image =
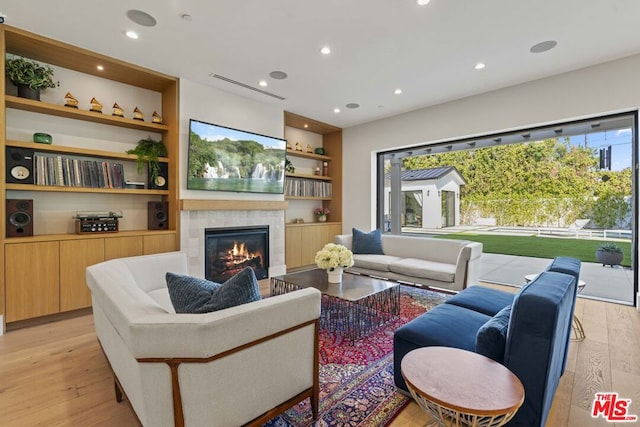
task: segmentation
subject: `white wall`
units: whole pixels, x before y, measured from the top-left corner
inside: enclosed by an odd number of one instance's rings
[[[375,228],[375,152],[388,149],[456,139],[624,111],[637,110],[640,105],[640,54],[627,58],[463,99],[344,129],[343,134],[343,182],[348,183],[348,197],[343,198],[343,230],[350,230],[353,226],[365,230]]]
[[[284,200],[284,195],[187,190],[186,185],[188,154],[189,119],[191,118],[210,123],[279,138],[284,138],[284,110],[278,107],[248,99],[211,87],[198,84],[182,78],[180,84],[180,199],[265,200]]]
[[[189,118],[265,135],[282,138],[284,131],[284,109],[258,102],[213,88],[182,79],[180,83],[180,161],[179,174],[181,199],[254,200],[284,201],[284,195],[186,190],[187,177]],[[180,217],[181,239],[181,250],[187,251],[189,274],[196,276],[204,276],[204,228],[269,225],[269,275],[274,276],[286,273],[284,241],[284,220],[285,212],[281,210],[229,210],[217,211],[182,211]]]

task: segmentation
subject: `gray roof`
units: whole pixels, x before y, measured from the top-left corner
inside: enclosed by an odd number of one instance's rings
[[[464,182],[464,179],[457,169],[452,166],[443,166],[441,167],[429,168],[425,169],[409,170],[405,170],[401,171],[401,181],[410,181],[429,180],[438,179],[452,171],[458,174],[458,175]],[[385,179],[388,180],[390,179],[390,173],[385,173]]]

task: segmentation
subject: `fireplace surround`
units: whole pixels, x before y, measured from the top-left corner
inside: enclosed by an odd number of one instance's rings
[[[247,201],[184,199],[181,202],[181,209],[180,226],[181,250],[187,253],[189,274],[196,277],[204,277],[205,267],[205,229],[210,228],[256,226],[269,225],[269,277],[286,274],[285,257],[285,218],[286,202],[270,201]]]
[[[209,228],[204,229],[205,255],[205,279],[221,283],[232,277],[246,267],[252,267],[258,280],[268,278],[269,258],[269,226],[265,225],[255,226]]]

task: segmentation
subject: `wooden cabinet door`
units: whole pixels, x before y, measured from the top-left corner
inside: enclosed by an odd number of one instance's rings
[[[59,241],[52,242],[42,242],[11,244],[5,245],[6,313],[6,321],[10,322],[57,313],[60,309],[59,288]]]
[[[311,225],[303,228],[301,249],[302,253],[302,265],[315,265],[315,254],[324,246],[323,239],[323,232],[324,226],[320,225]]]
[[[91,306],[91,294],[86,284],[86,267],[104,261],[104,256],[105,250],[104,239],[88,239],[84,240],[60,241],[60,311],[67,311]]]
[[[143,252],[145,255],[159,253],[169,252],[177,250],[176,245],[176,234],[164,234],[162,235],[154,235],[144,236],[143,245]]]
[[[104,242],[105,260],[142,255],[143,253],[143,236],[130,236],[128,237],[123,237],[105,238]]]
[[[285,227],[285,262],[287,269],[294,268],[304,265],[302,262],[302,227]]]

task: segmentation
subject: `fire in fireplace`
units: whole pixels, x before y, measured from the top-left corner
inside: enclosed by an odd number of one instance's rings
[[[228,228],[205,228],[205,276],[207,280],[222,283],[246,267],[252,267],[257,279],[263,279],[268,277],[269,258],[268,258],[269,226],[261,226],[238,227]]]

